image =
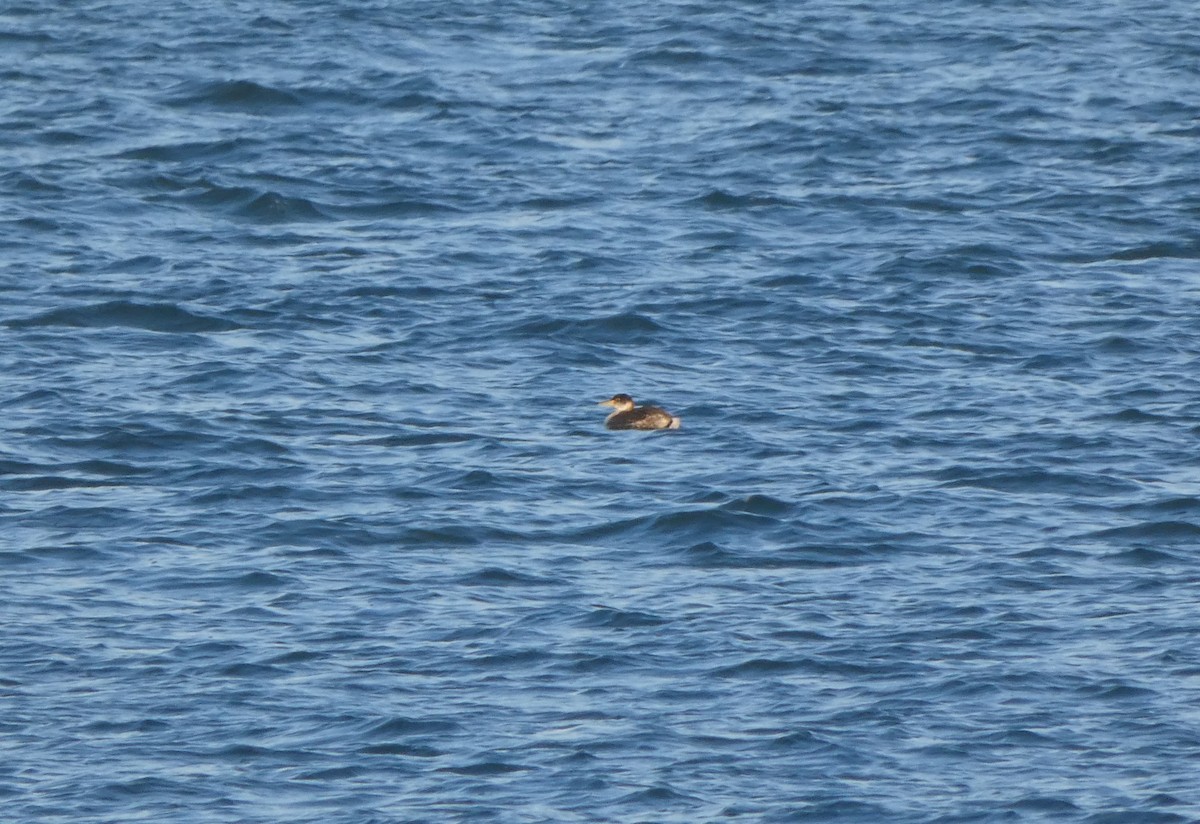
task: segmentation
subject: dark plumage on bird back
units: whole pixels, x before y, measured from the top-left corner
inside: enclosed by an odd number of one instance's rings
[[[598,404],[614,407],[614,411],[608,415],[605,422],[606,428],[614,430],[646,430],[679,429],[681,419],[658,407],[647,405],[638,407],[631,396],[622,393]]]

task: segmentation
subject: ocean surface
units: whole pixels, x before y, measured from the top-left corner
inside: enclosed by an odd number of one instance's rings
[[[388,824],[395,822],[1069,822],[1141,824],[1200,821],[1200,43],[1195,2],[882,2],[215,0],[11,0],[0,11],[0,813],[5,822]],[[682,416],[679,432],[607,432],[597,402],[621,391]]]

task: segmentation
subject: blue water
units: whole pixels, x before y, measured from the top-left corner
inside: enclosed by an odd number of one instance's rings
[[[553,2],[114,2],[13,0],[0,16],[0,790],[4,822],[1083,822],[1200,822],[1200,50],[1193,2]],[[677,433],[606,432],[598,401],[618,391],[665,406],[684,420]]]

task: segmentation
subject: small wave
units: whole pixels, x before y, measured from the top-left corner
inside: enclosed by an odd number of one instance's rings
[[[1200,517],[1200,497],[1192,496],[1176,496],[1166,498],[1147,504],[1132,504],[1122,507],[1122,511],[1139,511],[1143,509],[1156,512],[1167,512],[1185,514],[1192,514]]]
[[[571,536],[580,540],[589,540],[636,535],[653,535],[671,538],[703,538],[719,533],[724,530],[759,529],[779,526],[781,522],[773,517],[743,512],[732,512],[717,508],[703,509],[686,509],[619,520],[574,531]]]
[[[732,551],[710,541],[706,541],[688,547],[679,553],[687,565],[704,569],[746,569],[829,568],[860,564],[867,560],[879,547],[864,548],[860,546],[834,547],[819,546],[784,549],[774,549],[768,552]]]
[[[420,198],[402,197],[391,199],[346,204],[341,203],[322,206],[323,210],[342,218],[371,219],[407,218],[440,215],[462,211],[456,207],[448,204]]]
[[[1101,351],[1113,354],[1129,355],[1151,350],[1144,343],[1125,335],[1109,335],[1090,342],[1092,346]]]
[[[494,473],[484,469],[472,469],[467,471],[450,484],[453,488],[462,490],[473,489],[481,490],[502,487],[506,484],[501,477]]]
[[[622,313],[614,315],[592,318],[540,318],[519,323],[510,330],[513,334],[524,337],[579,340],[601,343],[623,342],[632,344],[649,342],[666,331],[664,327],[647,315],[636,313]]]
[[[159,196],[164,200],[207,211],[214,211],[227,217],[260,224],[302,223],[327,221],[332,218],[325,212],[326,207],[306,198],[249,186],[229,186],[202,179],[190,182],[180,181],[173,184],[170,191]]]
[[[486,669],[505,670],[512,668],[518,668],[535,667],[552,659],[552,655],[541,649],[513,649],[512,651],[472,657],[464,659],[463,663],[472,666]]]
[[[9,228],[22,230],[20,234],[54,233],[62,231],[65,224],[58,220],[41,217],[24,217],[13,221],[5,221],[4,225]]]
[[[0,484],[0,488],[16,491],[42,491],[109,487],[120,485],[120,481],[69,477],[65,476],[49,475],[7,480]]]
[[[352,766],[341,766],[303,772],[295,776],[295,780],[302,781],[342,781],[355,778],[363,774],[363,768]]]
[[[786,198],[767,194],[734,194],[720,189],[716,189],[700,197],[688,201],[689,204],[698,205],[711,210],[728,210],[749,209],[771,207],[795,207],[799,204]]]
[[[979,738],[990,744],[1000,746],[1009,746],[1017,748],[1038,747],[1052,747],[1056,745],[1055,739],[1048,735],[1023,728],[1016,728],[997,731],[985,734]]]
[[[277,589],[285,586],[290,583],[289,578],[260,570],[246,573],[235,577],[221,580],[221,585],[241,589]]]
[[[193,312],[172,303],[143,303],[119,300],[91,305],[52,310],[32,317],[6,321],[5,325],[14,328],[30,328],[62,326],[84,328],[122,327],[163,333],[202,333],[232,331],[243,327],[224,318]]]
[[[192,370],[169,383],[169,387],[193,387],[220,390],[226,390],[232,386],[240,385],[248,387],[255,385],[261,376],[248,369],[232,365],[223,361],[210,361],[195,364]]]
[[[249,80],[232,80],[199,84],[188,83],[176,88],[173,95],[165,101],[173,107],[207,107],[228,110],[236,110],[258,114],[275,110],[300,106],[303,102],[300,96],[290,91],[265,85]]]
[[[358,752],[365,755],[386,755],[416,758],[435,758],[444,755],[445,751],[430,746],[419,744],[409,744],[390,742],[380,744],[370,745],[360,748]]]
[[[1141,261],[1162,258],[1173,258],[1190,260],[1200,258],[1200,244],[1188,243],[1154,243],[1115,251],[1109,255],[1108,259],[1120,261]]]
[[[1049,796],[1027,796],[1009,805],[1015,810],[1039,813],[1047,813],[1057,815],[1069,815],[1079,811],[1079,807],[1066,799]]]
[[[516,772],[527,771],[534,768],[527,766],[498,761],[484,761],[459,766],[439,768],[439,772],[445,772],[469,776],[495,776],[504,775]]]
[[[697,804],[702,801],[698,797],[681,792],[671,787],[663,785],[658,785],[630,793],[618,799],[619,804],[644,805],[655,807],[663,805],[677,805],[683,803],[690,803]]]
[[[724,678],[747,678],[754,679],[766,676],[791,673],[802,669],[806,666],[806,662],[794,659],[786,660],[767,658],[752,658],[735,665],[721,667],[712,671],[712,676]]]
[[[155,588],[165,591],[186,591],[190,590],[215,591],[226,588],[255,591],[256,590],[278,590],[291,583],[286,577],[259,570],[238,575],[194,577],[164,576],[156,583]]]
[[[38,194],[59,195],[65,191],[62,187],[45,181],[40,178],[28,173],[19,171],[13,171],[0,174],[0,186],[6,189],[27,194]]]
[[[635,667],[636,659],[631,656],[601,655],[588,654],[571,656],[569,667],[572,671],[584,673],[605,673],[617,671],[627,671]]]
[[[1058,372],[1063,370],[1086,368],[1089,364],[1087,357],[1076,355],[1066,355],[1057,353],[1051,354],[1043,353],[1026,358],[1020,363],[1019,368],[1031,372],[1039,372],[1043,371]]]
[[[541,196],[527,199],[522,201],[518,204],[521,208],[533,211],[546,212],[560,211],[580,208],[596,202],[596,197],[563,197]]]
[[[1110,528],[1086,533],[1080,537],[1086,539],[1125,541],[1166,542],[1188,542],[1200,540],[1200,525],[1185,521],[1153,521],[1122,527]]]
[[[59,38],[46,31],[21,31],[10,29],[0,30],[0,43],[11,45],[18,44],[34,44],[41,46],[58,42]]]
[[[257,145],[259,141],[245,138],[203,141],[183,141],[176,143],[153,144],[121,152],[117,157],[125,159],[159,162],[181,162],[213,159],[233,155],[247,148]]]
[[[773,747],[789,749],[820,750],[829,748],[829,743],[819,736],[807,730],[799,730],[780,735],[772,739],[770,743]]]
[[[0,566],[5,568],[31,565],[38,563],[38,559],[34,555],[27,551],[0,551]]]
[[[722,505],[721,509],[732,512],[744,513],[767,516],[780,517],[790,513],[794,508],[791,503],[766,495],[758,494],[753,494],[748,496],[734,500]]]
[[[412,91],[402,91],[390,96],[385,95],[380,98],[379,105],[385,108],[400,111],[409,111],[423,109],[427,109],[433,112],[437,112],[446,108],[448,104],[446,100],[430,94]]]
[[[233,214],[260,223],[276,223],[307,222],[329,220],[328,216],[311,201],[305,198],[285,195],[268,191],[257,195],[253,199],[233,210]]]
[[[559,583],[555,580],[512,571],[497,567],[489,567],[454,579],[456,584],[468,586],[507,587],[511,586],[544,586]]]
[[[158,719],[145,718],[127,721],[114,721],[106,719],[94,721],[86,724],[82,727],[84,731],[95,734],[122,734],[140,732],[155,732],[170,729],[170,725]]]
[[[405,716],[396,716],[374,724],[366,730],[366,736],[373,739],[390,738],[397,736],[430,735],[452,733],[460,730],[461,726],[458,722],[440,719],[422,718],[416,718]]]
[[[821,282],[819,278],[811,274],[797,273],[786,273],[788,274],[773,275],[762,277],[752,282],[754,286],[770,289],[794,289],[800,293],[809,293]]]
[[[64,506],[60,505],[46,508],[40,512],[46,523],[54,523],[58,529],[105,529],[115,527],[127,521],[132,513],[125,508],[105,506]]]
[[[132,274],[149,275],[161,272],[167,267],[167,261],[162,257],[155,255],[141,255],[111,262],[101,267],[99,271],[106,274]]]
[[[219,668],[217,672],[223,677],[236,678],[242,678],[255,680],[277,678],[287,674],[285,670],[271,665],[252,662],[236,662]]]
[[[49,469],[49,466],[25,461],[11,460],[0,460],[0,475],[23,475],[34,474]]]
[[[47,546],[33,548],[28,551],[35,557],[43,560],[77,564],[84,562],[94,562],[107,556],[106,552],[93,546],[76,544],[55,544]]]
[[[177,796],[181,793],[185,793],[188,785],[183,782],[159,777],[149,776],[130,780],[110,782],[103,785],[93,791],[100,800],[111,801],[118,799],[160,796]]]
[[[1086,697],[1108,701],[1142,701],[1156,697],[1160,695],[1157,691],[1116,679],[1109,679],[1088,685],[1077,691]]]
[[[838,799],[806,804],[795,809],[785,817],[771,819],[792,822],[887,822],[903,820],[905,816],[899,815],[897,811],[881,804],[847,799]],[[955,821],[956,817],[948,816],[944,821]],[[964,818],[956,820],[970,820]]]
[[[1075,496],[1100,496],[1130,492],[1141,489],[1136,483],[1107,475],[1091,473],[1060,473],[1034,468],[1017,471],[979,472],[970,468],[958,466],[936,473],[947,479],[940,485],[944,488],[970,487],[1004,492],[1045,494],[1052,493]]]
[[[1104,420],[1110,420],[1115,422],[1133,424],[1141,424],[1160,423],[1170,420],[1166,417],[1135,408],[1128,408],[1115,413],[1097,415],[1095,419]]]
[[[267,501],[289,501],[294,503],[298,499],[296,487],[288,484],[235,484],[224,483],[194,494],[191,499],[192,504],[202,506],[210,506],[232,502]],[[304,496],[314,498],[318,496]],[[226,474],[222,471],[222,477]]]
[[[685,42],[664,43],[651,48],[642,49],[630,55],[626,62],[631,65],[641,64],[678,67],[702,63],[717,59],[716,56]]]
[[[428,301],[453,299],[457,297],[458,292],[430,284],[389,284],[372,284],[350,287],[339,293],[339,297],[354,298],[366,298],[374,300],[385,299],[393,299],[405,301]],[[392,343],[385,343],[373,347],[366,351],[391,351]]]
[[[1109,560],[1119,563],[1139,567],[1153,567],[1165,564],[1171,565],[1189,563],[1183,558],[1160,549],[1144,547],[1137,547],[1124,551],[1118,552],[1108,556]]]
[[[668,623],[668,619],[654,614],[635,610],[629,611],[609,607],[599,606],[594,608],[583,616],[578,622],[582,626],[610,629],[625,629],[649,627],[656,627]]]
[[[244,653],[245,648],[242,644],[228,641],[200,641],[178,645],[171,650],[172,657],[190,661],[221,660],[231,656]]]
[[[376,438],[365,439],[361,443],[374,446],[422,446],[463,443],[478,440],[487,440],[486,436],[475,433],[456,431],[444,432],[417,432],[392,435]]]
[[[130,424],[89,437],[59,437],[54,441],[61,446],[90,450],[109,450],[115,453],[143,452],[162,449],[187,448],[210,443],[209,437],[197,426],[175,429],[145,424]]]
[[[243,743],[236,743],[219,747],[207,753],[210,758],[219,762],[242,763],[248,761],[269,761],[279,763],[295,764],[311,760],[315,757],[311,752],[295,749],[275,748]]]
[[[272,657],[267,660],[267,663],[277,666],[284,666],[292,664],[298,664],[323,661],[330,657],[328,653],[311,651],[312,650],[296,650]]]

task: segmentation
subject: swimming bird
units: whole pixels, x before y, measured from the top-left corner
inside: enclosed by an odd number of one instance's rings
[[[632,397],[626,394],[617,394],[608,400],[602,401],[597,405],[613,406],[615,410],[606,417],[605,424],[608,429],[617,430],[626,430],[630,429],[641,430],[679,429],[681,419],[660,408],[648,405],[637,407]]]

